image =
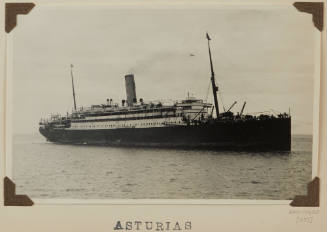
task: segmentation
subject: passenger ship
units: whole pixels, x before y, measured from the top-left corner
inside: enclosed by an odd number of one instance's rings
[[[112,99],[107,99],[106,104],[96,105],[86,108],[77,109],[75,95],[73,75],[71,71],[74,106],[72,113],[65,116],[54,115],[47,119],[42,119],[39,124],[39,131],[49,141],[57,143],[121,146],[159,147],[212,149],[223,150],[241,150],[245,149],[258,150],[291,150],[291,119],[290,114],[285,113],[277,115],[243,115],[245,101],[240,113],[235,114],[231,112],[231,108],[237,103],[235,102],[226,112],[219,112],[219,108],[217,95],[218,87],[216,86],[210,47],[210,38],[207,33],[208,47],[211,72],[211,82],[214,101],[214,105],[193,97],[188,97],[184,100],[168,105],[160,103],[147,103],[141,98],[137,101],[134,74],[129,74],[125,76],[126,95],[127,99],[122,101],[120,105],[113,103]],[[214,109],[216,114],[213,114]]]

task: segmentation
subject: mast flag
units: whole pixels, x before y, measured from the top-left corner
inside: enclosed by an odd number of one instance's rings
[[[219,116],[219,110],[217,94],[218,88],[216,85],[215,81],[215,77],[213,67],[211,53],[210,46],[210,42],[211,38],[210,38],[208,33],[206,33],[206,37],[208,41],[208,48],[210,61],[211,75],[211,79],[213,94],[215,107],[217,119]]]

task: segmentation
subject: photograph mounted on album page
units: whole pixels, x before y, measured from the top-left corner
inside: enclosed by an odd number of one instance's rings
[[[103,205],[109,207],[147,205],[203,207],[210,205],[216,207],[259,206],[268,208],[280,206],[293,221],[307,223],[321,205],[322,153],[319,135],[323,118],[319,118],[322,95],[324,2],[291,2],[231,3],[219,1],[174,1],[92,1],[34,1],[18,2],[10,1],[3,4],[5,23],[3,30],[4,69],[2,103],[3,142],[2,157],[3,201],[5,206],[30,206],[34,207],[52,205]],[[119,220],[111,229],[118,230],[148,230],[145,222],[129,224]],[[175,222],[160,221],[159,228],[153,221],[153,230],[179,230]],[[178,221],[181,230],[192,230],[192,221]],[[296,207],[315,207],[300,214]]]

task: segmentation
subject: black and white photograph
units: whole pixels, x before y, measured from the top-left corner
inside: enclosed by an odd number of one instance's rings
[[[292,5],[251,5],[247,6],[203,4],[194,5],[136,5],[83,4],[41,5],[36,5],[27,15],[18,16],[18,25],[8,34],[7,107],[7,148],[9,152],[7,172],[16,185],[16,193],[28,195],[31,199],[130,200],[152,199],[223,200],[290,200],[307,193],[307,184],[316,176],[317,162],[320,67],[320,32],[312,22],[312,15],[300,12]]]

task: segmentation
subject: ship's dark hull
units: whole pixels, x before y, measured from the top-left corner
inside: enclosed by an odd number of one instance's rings
[[[226,150],[240,150],[244,149],[259,150],[281,150],[288,151],[291,147],[291,118],[273,118],[264,120],[228,121],[222,121],[216,120],[209,123],[197,125],[144,128],[98,129],[100,130],[82,130],[54,129],[50,127],[40,128],[40,133],[46,137],[48,141],[59,143],[100,145],[162,147],[185,148],[196,148]]]

